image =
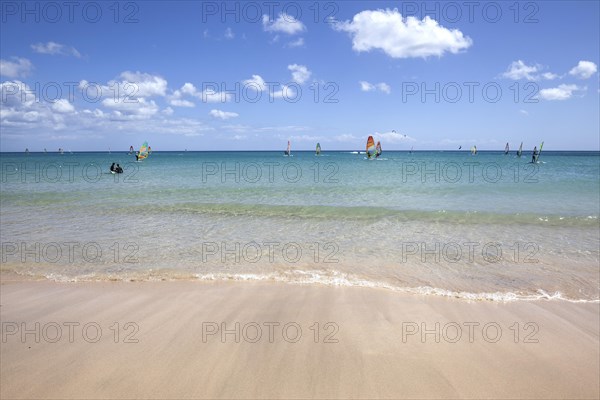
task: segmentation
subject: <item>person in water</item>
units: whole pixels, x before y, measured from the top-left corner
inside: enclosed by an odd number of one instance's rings
[[[123,173],[123,171],[122,166],[121,168],[119,164],[117,164],[116,167],[115,171],[118,173]]]
[[[538,146],[534,146],[534,149],[532,155],[532,161],[530,162],[534,163],[536,162],[536,158],[538,154],[537,147]]]
[[[111,163],[113,164],[110,166],[110,171],[113,172],[117,172],[116,170],[115,163]]]

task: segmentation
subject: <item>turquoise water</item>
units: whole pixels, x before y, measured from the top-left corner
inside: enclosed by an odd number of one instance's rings
[[[385,152],[377,161],[353,152],[296,153],[287,158],[280,152],[157,152],[138,164],[130,154],[114,153],[21,154],[2,152],[1,213],[2,269],[29,276],[60,280],[236,279],[285,281],[293,283],[372,286],[417,293],[428,293],[469,298],[502,299],[562,298],[574,301],[597,301],[599,297],[600,197],[600,154],[596,152],[543,152],[539,164],[530,164],[530,154],[519,158],[499,152],[481,152],[473,157],[467,152]],[[119,162],[126,171],[115,176],[108,172],[111,162]]]

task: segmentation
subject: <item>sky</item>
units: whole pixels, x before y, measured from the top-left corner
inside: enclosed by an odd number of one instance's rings
[[[225,2],[221,1],[27,2],[1,0],[0,77],[1,86],[0,151],[37,151],[62,149],[76,151],[126,150],[147,140],[154,150],[284,150],[289,139],[293,150],[313,150],[319,141],[323,150],[363,150],[369,134],[381,141],[384,150],[465,149],[475,145],[481,150],[502,150],[508,141],[515,150],[522,141],[526,150],[544,141],[546,150],[600,150],[599,80],[600,1],[479,2],[277,1]]]

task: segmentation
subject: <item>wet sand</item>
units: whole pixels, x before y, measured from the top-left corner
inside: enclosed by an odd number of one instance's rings
[[[60,283],[45,281],[16,282],[6,278],[2,282],[0,297],[2,326],[0,398],[64,398],[492,398],[598,398],[600,394],[599,304],[557,301],[475,302],[431,296],[406,295],[379,289],[240,282],[132,282]]]

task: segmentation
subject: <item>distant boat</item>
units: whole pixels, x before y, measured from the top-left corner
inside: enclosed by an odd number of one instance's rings
[[[366,148],[366,153],[368,158],[371,159],[376,153],[376,148],[373,136],[369,136],[367,141]]]
[[[317,143],[316,148],[316,155],[320,155],[321,151],[321,148],[320,143]]]
[[[378,141],[376,147],[376,158],[380,156],[382,154],[382,150],[380,141]]]
[[[141,161],[145,159],[149,156],[148,148],[149,148],[147,141],[145,142],[144,142],[140,148],[140,149],[136,155],[136,161]]]
[[[517,156],[520,157],[522,156],[522,150],[523,142],[521,142],[519,149],[517,152]]]
[[[284,153],[285,156],[290,156],[291,154],[291,145],[290,141],[288,141],[287,148]]]
[[[477,148],[478,147],[474,146],[471,149],[471,153],[472,155],[476,155],[477,153]]]
[[[64,150],[61,148],[59,148],[58,151],[60,154],[64,154]]]
[[[505,147],[504,154],[505,155],[507,155],[509,152],[509,143],[507,142]]]

